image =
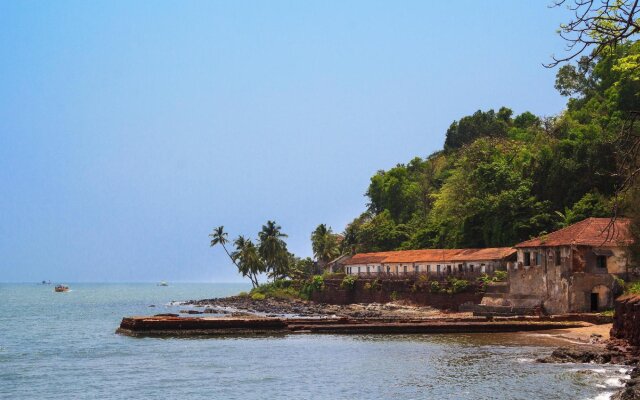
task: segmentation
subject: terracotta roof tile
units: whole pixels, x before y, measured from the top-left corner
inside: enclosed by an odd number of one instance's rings
[[[436,262],[452,262],[473,261],[496,260],[505,258],[515,253],[515,249],[508,247],[503,248],[465,249],[432,249],[416,250],[396,251],[369,253],[362,253],[352,256],[349,260],[345,260],[342,264],[349,265],[392,263]]]
[[[630,230],[630,219],[618,218],[613,225],[612,228],[608,228],[611,221],[611,218],[589,218],[582,221],[546,235],[517,244],[516,248],[530,247],[579,245],[599,247],[617,247],[629,245],[633,242]]]

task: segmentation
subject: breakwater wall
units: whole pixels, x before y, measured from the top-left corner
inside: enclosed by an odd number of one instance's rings
[[[435,290],[431,281],[424,282],[419,279],[383,279],[365,278],[359,277],[351,287],[344,287],[342,279],[325,279],[323,289],[314,291],[311,296],[311,301],[329,304],[378,303],[384,303],[397,300],[407,300],[417,304],[429,306],[436,308],[458,311],[462,304],[479,304],[484,294],[476,284],[472,282],[466,289],[458,293],[447,293],[449,282],[438,282],[438,286]]]
[[[513,332],[570,328],[586,326],[584,322],[576,321],[554,321],[535,319],[497,319],[491,322],[483,318],[467,319],[451,319],[427,320],[413,319],[399,320],[332,318],[311,319],[295,318],[204,318],[165,316],[124,317],[116,333],[135,337],[181,337],[277,334],[307,333],[326,334],[397,334],[478,333]]]

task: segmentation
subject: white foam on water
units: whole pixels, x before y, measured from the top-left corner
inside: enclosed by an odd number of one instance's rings
[[[624,386],[624,382],[619,378],[607,378],[604,383],[609,387],[615,387],[619,388]]]
[[[615,393],[613,392],[604,392],[597,395],[597,396],[589,400],[610,400],[611,396]]]
[[[531,363],[535,362],[535,359],[531,358],[516,358],[517,362],[522,363]]]

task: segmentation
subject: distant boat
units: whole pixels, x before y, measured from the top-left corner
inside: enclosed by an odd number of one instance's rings
[[[64,285],[56,285],[54,289],[55,292],[68,292],[70,290],[68,286]]]
[[[157,286],[168,286],[168,283],[164,281],[162,281],[158,283]]]
[[[50,285],[51,283],[51,281],[46,281],[44,280],[40,283],[43,285]]]

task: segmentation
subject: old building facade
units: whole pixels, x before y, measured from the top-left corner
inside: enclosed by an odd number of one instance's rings
[[[504,305],[519,307],[541,306],[544,311],[553,314],[572,312],[584,312],[605,310],[612,307],[614,297],[620,289],[618,278],[627,279],[630,274],[630,262],[627,248],[632,242],[629,226],[629,220],[619,219],[613,222],[608,218],[589,218],[573,225],[540,237],[517,244],[517,262],[509,267],[509,294],[499,301]]]
[[[386,275],[425,274],[434,277],[442,278],[453,275],[458,276],[478,276],[484,273],[491,273],[497,270],[507,270],[509,262],[514,263],[516,251],[512,248],[485,248],[483,249],[434,249],[380,252],[372,253],[360,253],[345,259],[341,260],[341,266],[344,273],[352,275]]]

